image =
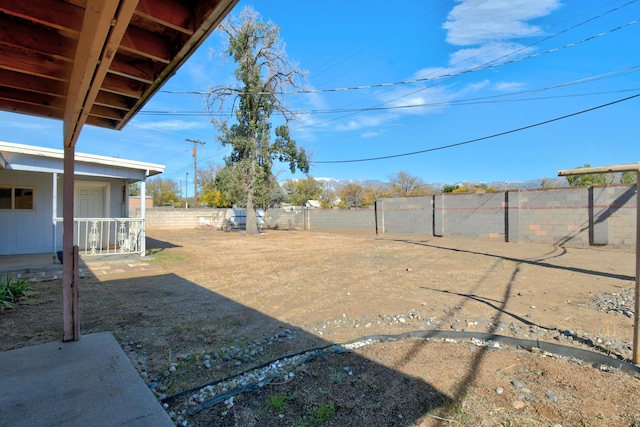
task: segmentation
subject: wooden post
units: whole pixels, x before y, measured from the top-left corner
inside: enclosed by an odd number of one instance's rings
[[[77,284],[77,266],[76,255],[74,249],[74,178],[75,146],[64,146],[63,204],[63,281],[62,285],[63,327],[63,341],[74,341],[80,338],[79,334]]]
[[[73,247],[73,262],[74,280],[72,286],[72,304],[73,326],[73,340],[76,341],[80,339],[79,316],[79,257],[79,246],[75,245]]]
[[[626,165],[621,165],[601,167],[582,168],[567,170],[559,170],[558,176],[580,175],[598,173],[627,172],[636,172],[636,258],[635,281],[635,298],[634,321],[633,349],[632,352],[632,363],[636,365],[640,365],[640,164],[630,164]]]
[[[634,336],[632,362],[637,365],[640,364],[640,302],[639,300],[640,296],[640,208],[640,170],[636,170],[636,263],[635,286]]]

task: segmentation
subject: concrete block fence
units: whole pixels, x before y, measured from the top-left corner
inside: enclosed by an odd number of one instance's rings
[[[268,229],[322,231],[410,234],[524,243],[528,242],[564,245],[591,246],[605,245],[631,247],[636,245],[636,223],[637,197],[635,185],[616,185],[612,186],[576,187],[553,189],[515,190],[487,193],[447,193],[428,196],[391,198],[377,200],[375,208],[350,210],[328,209],[286,211],[279,209],[268,209],[264,215],[264,225]],[[208,228],[221,229],[239,213],[233,209],[179,209],[151,208],[146,210],[147,230],[182,228]]]
[[[635,246],[637,199],[636,185],[614,185],[616,186],[573,187],[556,189],[514,190],[499,192],[471,194],[463,193],[449,193],[421,197],[382,199],[377,202],[378,229],[388,233],[417,234],[514,242],[528,242],[585,246],[611,245],[616,246]]]

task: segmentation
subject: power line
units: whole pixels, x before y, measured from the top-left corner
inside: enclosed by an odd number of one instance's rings
[[[544,125],[589,112],[640,97],[640,93],[638,94],[594,107],[569,114],[544,121],[514,129],[474,139],[452,144],[422,150],[399,154],[368,158],[345,160],[321,161],[313,161],[310,163],[319,164],[330,164],[351,163],[371,161],[382,160],[394,158],[403,157],[431,152],[473,143],[494,138]]]
[[[632,20],[615,28],[590,36],[575,42],[570,43],[544,51],[498,63],[491,63],[469,69],[420,78],[406,80],[386,83],[327,89],[305,89],[297,91],[285,92],[256,92],[251,94],[259,94],[263,95],[270,94],[286,95],[309,94],[352,91],[357,90],[391,87],[399,85],[404,85],[455,77],[479,71],[493,69],[501,66],[515,63],[553,53],[605,36],[640,22],[639,20]],[[211,95],[214,91],[161,91],[159,92],[170,94]],[[242,95],[247,93],[238,89],[224,88],[229,92],[218,92],[221,94],[232,95],[230,94]],[[518,51],[515,51],[510,54],[502,57],[508,56]]]
[[[439,102],[418,104],[402,105],[385,107],[381,106],[354,108],[350,109],[346,108],[306,110],[295,110],[291,112],[297,115],[308,114],[322,114],[343,113],[414,108],[437,107],[452,105],[480,104],[487,103],[512,102],[517,101],[521,102],[533,100],[574,97],[579,97],[591,95],[599,95],[611,93],[616,93],[628,91],[636,91],[638,88],[583,93],[553,96],[533,98],[529,98],[517,100],[511,99],[501,99],[499,98],[515,97],[552,90],[614,77],[617,74],[638,72],[640,65],[635,65],[628,67],[612,71],[567,82],[559,83],[555,85],[523,91],[489,96]],[[198,116],[209,116],[213,115],[223,117],[231,117],[232,112],[216,113],[212,113],[204,111],[161,111],[149,110],[147,111],[141,111],[139,115]]]

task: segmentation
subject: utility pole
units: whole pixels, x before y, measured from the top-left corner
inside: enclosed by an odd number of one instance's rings
[[[194,160],[194,177],[193,175],[194,183],[194,207],[197,208],[198,206],[197,180],[197,144],[203,145],[206,143],[198,140],[188,139],[184,139],[189,142],[193,142],[194,146],[193,147],[192,153]]]

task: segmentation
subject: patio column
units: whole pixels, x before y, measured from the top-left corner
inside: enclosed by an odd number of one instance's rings
[[[78,285],[77,268],[78,252],[74,247],[74,180],[75,145],[67,146],[65,143],[64,152],[63,200],[63,282],[62,286],[63,300],[63,341],[76,341],[80,339],[79,326],[78,295]]]
[[[56,264],[57,254],[56,224],[57,210],[57,199],[58,195],[57,182],[58,175],[55,171],[52,175],[52,251],[53,263]]]
[[[146,253],[146,176],[148,176],[148,170],[140,185],[140,216],[142,220],[142,225],[140,241],[140,254],[143,258]]]

